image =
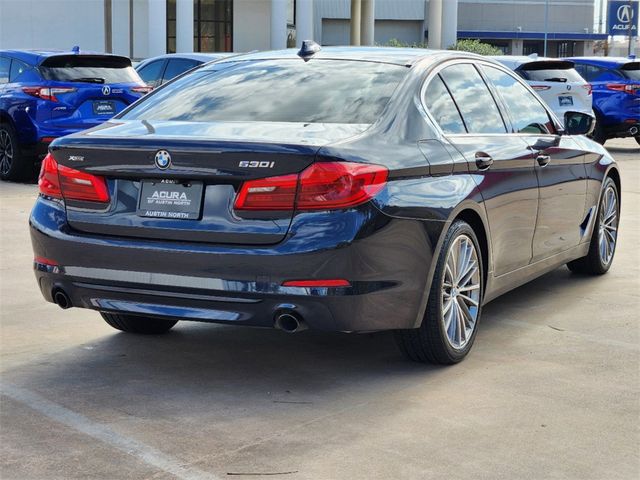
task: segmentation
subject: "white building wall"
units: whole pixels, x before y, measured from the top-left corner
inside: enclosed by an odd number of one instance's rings
[[[130,56],[129,21],[129,0],[112,0],[112,53],[113,53],[125,56]]]
[[[271,17],[271,2],[263,0],[237,0],[234,2],[233,23],[233,48],[235,52],[246,52],[254,50],[266,50],[270,49]]]
[[[104,4],[102,0],[58,0],[47,2],[40,0],[0,0],[0,49],[18,48],[53,49],[70,50],[75,45],[79,45],[82,50],[103,51],[105,46],[104,27]]]

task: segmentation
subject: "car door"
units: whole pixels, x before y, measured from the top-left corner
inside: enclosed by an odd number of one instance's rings
[[[585,153],[571,136],[559,135],[547,109],[537,97],[514,76],[493,66],[483,65],[482,70],[504,104],[511,121],[515,133],[527,142],[534,165],[539,187],[539,199],[535,233],[533,241],[533,250],[532,263],[546,258],[575,246],[580,242],[582,235],[581,225],[584,221],[587,213],[585,209],[587,183],[585,164]]]
[[[0,96],[4,92],[5,86],[9,81],[10,69],[11,61],[9,57],[0,56]]]
[[[534,168],[534,162],[527,145],[521,137],[508,133],[506,123],[490,90],[474,65],[460,62],[443,67],[430,82],[443,82],[447,93],[427,88],[424,101],[427,108],[438,100],[438,96],[450,95],[464,124],[464,132],[446,134],[446,137],[465,158],[483,198],[491,236],[494,275],[502,275],[529,264],[532,256],[532,243],[538,206],[537,180]]]

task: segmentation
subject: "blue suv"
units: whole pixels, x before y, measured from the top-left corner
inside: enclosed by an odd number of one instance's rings
[[[612,57],[577,57],[569,59],[575,63],[575,68],[593,87],[593,107],[597,120],[593,135],[594,139],[603,145],[608,138],[633,136],[640,145],[640,61],[631,59]]]
[[[46,152],[48,145],[53,139],[98,125],[122,110],[150,90],[134,70],[129,59],[121,56],[82,52],[75,46],[72,51],[63,52],[57,51],[0,50],[0,179],[5,180],[23,180],[33,176],[38,162]]]

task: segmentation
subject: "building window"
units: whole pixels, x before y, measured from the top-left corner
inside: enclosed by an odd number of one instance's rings
[[[167,0],[166,5],[167,38],[166,51],[168,53],[176,53],[176,20],[177,16],[176,11],[176,0]]]
[[[233,36],[232,28],[233,22],[233,0],[194,0],[194,51],[203,52],[229,52],[233,50],[232,38]]]
[[[544,51],[544,42],[536,41],[523,41],[523,55],[527,56],[533,54],[537,54],[542,56]]]
[[[574,55],[575,47],[575,42],[565,41],[561,42],[558,42],[557,47],[557,56],[561,58],[566,57],[570,57]]]

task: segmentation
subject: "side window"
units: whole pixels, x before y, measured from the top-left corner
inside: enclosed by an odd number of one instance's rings
[[[11,60],[7,57],[0,57],[0,84],[8,83],[9,81],[10,68]]]
[[[447,86],[460,112],[469,133],[506,133],[506,127],[496,103],[484,81],[473,65],[469,64],[457,64],[445,68],[439,73]]]
[[[432,115],[444,133],[466,133],[466,129],[464,123],[456,106],[440,76],[436,75],[430,82],[425,91],[423,101],[426,107]]]
[[[12,82],[16,81],[17,77],[29,68],[27,64],[19,60],[13,59],[11,65],[10,73],[9,77],[9,81]]]
[[[167,67],[163,76],[163,81],[162,83],[166,82],[175,77],[194,67],[200,63],[194,60],[186,59],[171,59],[168,63]]]
[[[161,81],[162,70],[166,60],[159,60],[150,63],[139,70],[138,74],[147,85],[155,88],[160,85]]]
[[[547,111],[534,95],[515,78],[508,74],[498,69],[491,67],[483,67],[483,70],[502,98],[510,112],[514,128],[516,133],[548,134],[555,133],[555,129]]]

